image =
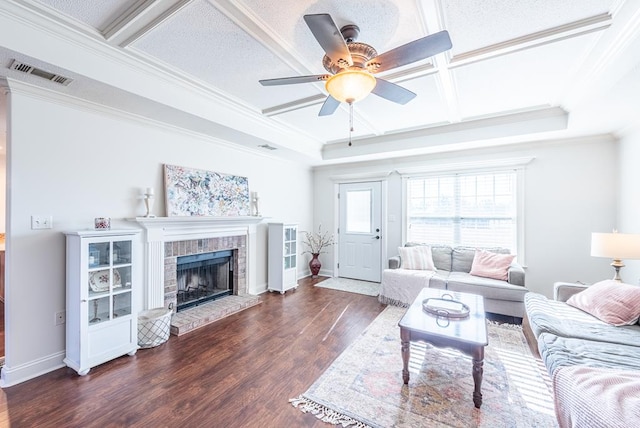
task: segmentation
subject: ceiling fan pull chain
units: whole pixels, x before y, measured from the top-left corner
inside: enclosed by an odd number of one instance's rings
[[[350,127],[349,132],[349,141],[348,145],[350,146],[352,145],[352,141],[353,123],[353,102],[349,102],[350,110],[350,119],[349,123]]]

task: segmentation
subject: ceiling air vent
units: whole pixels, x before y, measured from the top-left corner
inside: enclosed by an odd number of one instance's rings
[[[74,80],[69,78],[51,73],[41,69],[34,67],[30,65],[13,60],[9,68],[10,69],[25,73],[34,75],[51,81],[65,86],[67,86]]]
[[[264,145],[260,145],[257,147],[263,148],[269,150],[277,150],[277,148],[269,145],[267,144],[262,144]]]

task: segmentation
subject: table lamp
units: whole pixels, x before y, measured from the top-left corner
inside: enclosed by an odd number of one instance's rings
[[[592,233],[591,246],[591,256],[609,258],[614,260],[611,264],[615,270],[614,280],[621,282],[622,280],[619,274],[620,268],[625,266],[621,259],[640,259],[640,234],[625,234],[615,231],[612,233]]]

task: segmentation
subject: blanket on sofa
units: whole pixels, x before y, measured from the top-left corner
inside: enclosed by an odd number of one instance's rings
[[[590,340],[562,337],[549,333],[542,333],[538,338],[538,348],[547,370],[551,374],[561,367],[578,365],[623,370],[636,370],[640,375],[640,347]]]
[[[379,297],[379,301],[384,304],[405,307],[410,306],[405,302],[413,302],[415,298],[423,288],[429,287],[430,280],[436,273],[435,271],[400,269],[388,269],[383,271],[382,283],[386,284]]]
[[[583,427],[596,428],[623,428],[637,426],[640,421],[640,372],[635,371],[613,370],[609,368],[597,368],[578,365],[559,368],[553,375],[553,382],[555,405],[557,419],[561,428]]]
[[[551,300],[541,294],[530,292],[525,295],[525,305],[531,328],[536,337],[545,332],[551,333],[557,336],[591,340],[595,339],[602,342],[636,346],[640,346],[640,337],[638,325],[628,326],[612,326],[578,309],[557,301]]]

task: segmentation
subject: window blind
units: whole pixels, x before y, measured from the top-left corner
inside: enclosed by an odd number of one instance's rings
[[[515,254],[517,247],[517,202],[516,187],[517,173],[511,170],[486,173],[466,174],[453,174],[420,178],[411,178],[407,180],[407,215],[408,219],[406,235],[408,241],[437,244],[460,245],[478,247],[501,247],[508,248]]]

